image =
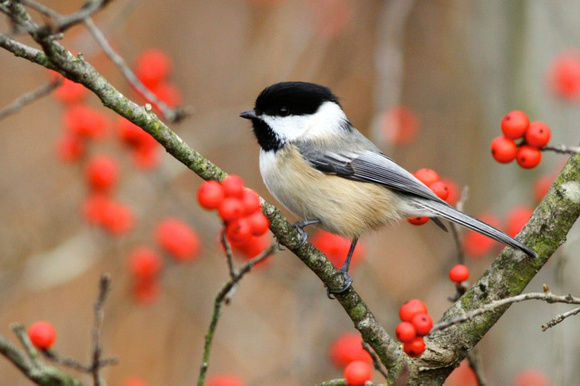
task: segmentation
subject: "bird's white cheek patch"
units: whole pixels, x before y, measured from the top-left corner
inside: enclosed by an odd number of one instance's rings
[[[566,182],[561,185],[561,189],[564,196],[569,200],[575,203],[579,203],[580,201],[580,185],[578,182],[571,181],[567,182]]]

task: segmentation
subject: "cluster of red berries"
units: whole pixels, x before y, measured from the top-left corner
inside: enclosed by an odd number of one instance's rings
[[[311,239],[311,243],[327,256],[327,257],[337,268],[341,267],[345,260],[350,249],[351,241],[340,236],[325,231],[319,230]],[[365,249],[363,244],[359,242],[353,254],[350,267],[351,269],[357,265],[362,259],[365,253]]]
[[[135,63],[134,67],[134,71],[138,79],[160,100],[165,103],[168,107],[172,108],[178,106],[181,102],[181,94],[178,88],[168,80],[173,70],[173,65],[171,59],[162,51],[158,49],[149,49],[140,54]],[[134,90],[154,107],[158,114],[160,110],[155,101],[149,99],[137,89]]]
[[[499,136],[493,139],[491,143],[491,152],[494,159],[500,163],[510,163],[515,159],[521,168],[530,169],[535,167],[540,163],[542,156],[541,149],[547,145],[551,136],[551,130],[545,123],[537,121],[531,123],[527,115],[521,111],[515,110],[506,114],[501,121],[501,129],[504,136]],[[517,139],[520,143],[515,143]]]
[[[48,350],[52,346],[56,339],[56,331],[52,324],[46,321],[39,321],[32,324],[27,330],[27,334],[32,344],[37,348],[43,350]]]
[[[232,246],[249,258],[256,256],[261,250],[256,253],[256,246],[263,248],[263,243],[260,238],[268,231],[270,223],[268,219],[261,210],[261,204],[259,196],[252,189],[247,189],[242,178],[235,175],[229,175],[220,183],[216,181],[206,181],[201,184],[198,190],[197,196],[199,204],[207,210],[216,210],[225,225],[225,236]]]
[[[450,195],[454,200],[456,197],[455,191],[452,197],[450,194],[450,188],[448,184],[444,180],[443,182],[437,172],[431,169],[425,168],[417,170],[413,175],[420,181],[428,187],[440,198],[448,202]],[[429,217],[420,216],[418,217],[412,217],[407,219],[408,222],[414,225],[422,225],[429,221]]]
[[[487,213],[477,216],[481,220],[496,228],[504,230],[510,236],[515,237],[521,230],[529,220],[533,212],[532,207],[523,206],[519,206],[509,210],[504,226],[497,216]],[[462,244],[464,252],[470,257],[474,258],[478,258],[483,256],[490,252],[494,246],[499,246],[499,243],[492,239],[479,233],[472,231],[467,231],[464,236]]]
[[[427,306],[420,299],[411,299],[402,305],[399,311],[401,322],[397,326],[395,332],[398,340],[403,343],[403,349],[405,353],[411,357],[419,357],[424,351],[426,346],[423,337],[429,333],[433,326],[433,320],[428,314]]]
[[[128,258],[129,270],[132,276],[133,282],[133,295],[136,300],[141,303],[146,304],[150,303],[157,299],[160,291],[159,279],[163,266],[163,259],[161,254],[154,249],[146,246],[138,246],[130,253]],[[171,259],[178,262],[187,262],[195,260],[199,257],[201,248],[201,243],[197,233],[188,224],[181,220],[173,217],[168,217],[159,222],[155,230],[155,237],[158,247]]]
[[[329,351],[329,356],[334,365],[339,368],[343,369],[343,375],[348,385],[362,385],[371,380],[373,371],[372,364],[372,359],[369,353],[363,347],[363,342],[359,333],[346,333],[339,336],[331,345]]]

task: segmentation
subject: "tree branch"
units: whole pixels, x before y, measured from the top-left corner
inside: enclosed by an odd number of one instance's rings
[[[62,78],[58,78],[48,84],[30,92],[23,95],[16,100],[12,103],[0,111],[0,120],[1,120],[12,114],[16,113],[18,111],[22,108],[35,101],[49,94],[54,90],[59,87],[62,83]]]

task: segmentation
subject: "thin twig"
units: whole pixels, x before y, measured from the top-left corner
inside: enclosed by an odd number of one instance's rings
[[[571,316],[573,316],[579,313],[580,313],[580,307],[579,307],[556,316],[552,319],[543,325],[541,327],[542,331],[545,331],[550,328],[560,323],[567,318]]]
[[[190,114],[184,109],[172,109],[167,104],[162,101],[143,84],[126,64],[123,58],[119,56],[109,43],[102,31],[96,26],[91,18],[87,18],[83,22],[91,34],[112,62],[116,65],[131,87],[158,109],[169,122],[179,122]]]
[[[101,332],[104,315],[104,310],[103,312],[104,305],[111,288],[111,278],[109,274],[103,274],[100,279],[99,286],[99,293],[94,306],[94,325],[92,335],[93,352],[91,370],[95,386],[100,386],[104,385],[104,382],[100,376],[100,370],[102,367],[101,354],[102,356],[101,336]]]
[[[446,322],[439,323],[433,326],[432,332],[444,330],[454,325],[471,320],[480,315],[487,313],[514,303],[529,300],[541,300],[550,303],[580,304],[580,298],[574,297],[571,295],[560,296],[552,294],[549,290],[543,293],[527,293],[494,301],[481,307],[482,308],[475,309],[463,315]]]
[[[231,279],[233,280],[236,276],[236,272],[233,259],[233,254],[230,243],[228,241],[226,235],[225,229],[223,229],[221,233],[221,242],[223,247],[225,251],[229,274]]]
[[[371,357],[373,361],[373,365],[375,369],[376,370],[381,373],[385,379],[388,379],[388,373],[381,363],[380,359],[370,345],[363,340],[362,343],[364,350],[368,352]]]
[[[580,154],[580,146],[568,147],[570,146],[560,145],[553,145],[549,146],[546,146],[539,150],[546,151],[551,151],[562,154],[566,154],[573,155]]]
[[[231,291],[237,284],[253,267],[256,264],[273,254],[276,249],[276,242],[273,242],[266,250],[256,257],[244,264],[236,275],[223,285],[222,289],[220,290],[215,299],[213,312],[209,328],[205,336],[205,341],[200,372],[197,385],[202,386],[204,385],[209,365],[209,360],[213,339],[221,313],[222,307],[229,295]]]
[[[62,83],[62,78],[58,77],[47,85],[42,86],[37,89],[23,95],[7,106],[2,110],[0,110],[0,121],[10,115],[15,113],[27,105],[49,94],[54,90],[59,87]]]

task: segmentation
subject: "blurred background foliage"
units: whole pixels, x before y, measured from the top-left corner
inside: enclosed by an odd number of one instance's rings
[[[550,74],[555,58],[580,46],[580,3],[567,1],[436,0],[432,1],[326,0],[149,1],[118,0],[94,18],[117,51],[131,64],[146,48],[162,49],[173,61],[172,81],[181,92],[183,105],[192,106],[193,115],[181,123],[170,125],[186,142],[229,173],[237,174],[268,201],[274,202],[262,183],[258,169],[258,149],[248,123],[237,115],[252,106],[256,96],[266,85],[283,80],[311,81],[329,86],[338,96],[352,123],[409,171],[428,166],[470,190],[464,210],[476,216],[488,212],[502,218],[516,205],[535,206],[532,190],[536,178],[557,173],[565,157],[548,153],[539,167],[530,171],[495,163],[489,153],[489,141],[500,133],[498,124],[505,113],[518,108],[553,127],[553,143],[578,144],[578,99],[555,95]],[[86,189],[80,164],[63,164],[56,155],[55,145],[62,131],[62,105],[50,96],[1,121],[0,165],[0,333],[10,336],[9,323],[19,321],[28,324],[41,319],[52,321],[59,334],[55,348],[61,354],[88,361],[93,304],[101,272],[113,274],[113,292],[105,310],[104,341],[105,353],[120,358],[120,364],[105,371],[110,385],[119,385],[128,376],[139,376],[152,385],[183,385],[195,382],[214,297],[228,274],[218,241],[220,223],[216,215],[199,209],[194,192],[202,180],[166,154],[159,169],[146,172],[135,169],[116,141],[105,140],[91,148],[91,152],[115,154],[123,165],[117,197],[132,207],[138,217],[133,232],[117,238],[89,226],[80,214]],[[257,269],[243,280],[233,300],[223,313],[210,363],[210,374],[234,373],[250,385],[306,385],[342,376],[328,359],[327,348],[338,335],[353,328],[338,304],[327,299],[325,290],[315,276],[288,252],[280,252],[264,267]],[[398,306],[410,298],[423,298],[436,320],[448,306],[455,287],[445,278],[456,254],[451,236],[430,225],[415,227],[405,222],[364,238],[365,256],[353,272],[355,287],[390,333],[396,327]],[[574,318],[542,334],[540,325],[566,308],[558,305],[520,304],[514,306],[480,344],[485,374],[490,384],[509,384],[517,373],[528,368],[540,369],[556,384],[569,384],[578,377],[578,324]],[[153,244],[152,233],[158,220],[176,215],[194,226],[203,241],[203,253],[194,263],[168,264],[163,274],[159,296],[150,304],[139,304],[132,295],[126,256],[135,245]],[[49,81],[46,70],[3,51],[0,55],[0,106]],[[547,282],[554,292],[580,294],[577,256],[578,228],[563,249],[528,288],[532,292]],[[66,33],[62,43],[73,52],[80,52],[122,92],[133,96],[126,82],[81,25]],[[385,130],[385,113],[404,106],[412,111],[418,127],[416,137],[403,144]],[[29,385],[14,367],[1,360],[0,378],[5,385]],[[468,262],[475,279],[492,261],[493,254]],[[76,11],[82,1],[58,0],[47,4],[64,13]],[[113,137],[114,114],[104,112],[110,122]],[[100,102],[91,96],[87,104],[97,108]]]

